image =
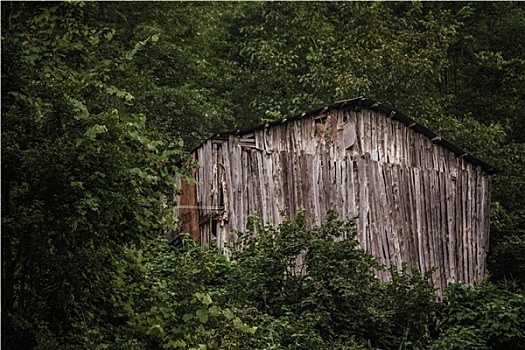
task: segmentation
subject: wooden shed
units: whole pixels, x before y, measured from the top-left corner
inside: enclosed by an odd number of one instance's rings
[[[182,184],[183,190],[176,213],[181,220],[183,229],[205,248],[215,244],[222,249],[225,243],[235,241],[236,237],[232,230],[244,230],[249,216],[257,212],[263,222],[277,225],[282,221],[281,211],[293,219],[298,209],[303,208],[307,217],[312,218],[315,224],[321,224],[327,211],[332,208],[343,218],[357,217],[358,238],[361,246],[369,251],[383,263],[401,266],[402,261],[409,261],[424,272],[434,266],[438,269],[433,275],[433,282],[442,291],[447,283],[460,281],[474,283],[485,275],[489,233],[490,187],[492,168],[401,113],[367,98],[360,97],[343,101],[290,118],[247,129],[217,134],[211,137],[192,153],[200,166],[195,172],[197,185]]]

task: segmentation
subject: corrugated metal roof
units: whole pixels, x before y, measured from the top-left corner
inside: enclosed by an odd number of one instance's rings
[[[357,108],[366,108],[374,111],[378,111],[384,113],[388,117],[399,121],[416,132],[422,134],[431,140],[433,143],[438,144],[449,150],[459,157],[476,166],[480,166],[485,172],[492,175],[498,171],[495,168],[462,150],[453,144],[424,126],[418,123],[412,119],[388,106],[376,101],[363,97],[358,97],[335,102],[334,104],[305,112],[290,118],[285,118],[271,122],[250,127],[245,129],[227,131],[212,135],[209,139],[222,139],[226,138],[230,135],[244,135],[265,128],[278,125],[298,119],[321,114],[331,110],[337,110]]]

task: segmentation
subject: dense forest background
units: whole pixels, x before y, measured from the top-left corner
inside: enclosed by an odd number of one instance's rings
[[[525,22],[525,2],[2,2],[2,174],[2,349],[474,349],[525,349]],[[493,179],[491,240],[488,280],[478,286],[450,285],[444,301],[435,301],[426,277],[413,270],[391,271],[392,282],[383,283],[374,278],[373,269],[381,268],[368,253],[358,250],[354,238],[335,243],[330,236],[356,233],[352,223],[339,221],[332,213],[325,226],[306,231],[304,218],[262,231],[255,220],[249,231],[260,230],[256,238],[240,234],[249,248],[225,258],[216,251],[204,251],[187,241],[179,248],[168,247],[162,234],[177,225],[157,199],[174,190],[173,174],[186,174],[186,153],[214,132],[243,127],[296,114],[339,100],[363,95],[381,101],[415,119],[499,170]],[[308,275],[295,275],[290,265],[301,251],[307,251]]]

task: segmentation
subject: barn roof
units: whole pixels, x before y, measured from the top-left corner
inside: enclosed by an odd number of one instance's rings
[[[480,166],[484,171],[490,175],[496,174],[496,169],[484,162],[462,150],[447,140],[402,113],[396,111],[392,108],[379,102],[363,97],[358,97],[339,101],[327,106],[305,112],[290,118],[285,118],[267,123],[254,126],[244,129],[233,130],[219,133],[213,135],[208,139],[225,139],[231,135],[243,135],[272,126],[278,125],[298,119],[320,114],[332,110],[364,108],[384,113],[390,118],[399,121],[416,132],[422,134],[431,140],[433,143],[438,144],[451,151],[459,157],[476,166]]]

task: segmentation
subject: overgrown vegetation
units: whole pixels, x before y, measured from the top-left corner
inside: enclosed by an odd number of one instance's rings
[[[2,2],[2,347],[6,349],[149,349],[153,348],[298,349],[524,349],[525,229],[525,95],[525,36],[525,5],[518,2],[459,3],[405,2],[304,3],[46,2],[42,3]],[[402,272],[390,271],[393,282],[383,283],[374,278],[374,270],[382,269],[369,254],[358,249],[351,222],[342,222],[330,214],[321,228],[310,228],[306,218],[262,230],[255,221],[248,231],[259,235],[239,233],[245,249],[232,252],[230,261],[216,251],[203,251],[187,240],[182,248],[167,247],[161,235],[175,224],[159,202],[160,194],[176,192],[171,175],[184,171],[174,166],[212,131],[242,127],[292,114],[358,95],[374,98],[410,115],[500,170],[494,178],[489,281],[479,286],[451,285],[443,302],[435,301],[426,277],[408,267]]]
[[[428,282],[428,277],[409,269],[399,272],[391,269],[392,281],[388,283],[380,282],[375,276],[376,270],[386,268],[379,265],[370,254],[358,248],[355,228],[352,222],[338,220],[334,213],[329,212],[324,225],[307,230],[308,221],[300,214],[294,222],[286,221],[277,228],[270,227],[263,230],[256,227],[257,235],[252,230],[239,236],[243,249],[234,251],[232,258],[234,270],[227,284],[231,300],[250,310],[264,320],[272,318],[271,329],[278,338],[278,348],[310,349],[317,348],[336,348],[368,343],[375,348],[398,348],[403,344],[426,344],[429,340],[425,329],[433,309],[433,288]]]
[[[437,327],[440,332],[438,340],[433,344],[433,349],[523,349],[525,345],[525,329],[523,324],[525,317],[525,296],[521,294],[516,294],[496,288],[492,283],[485,283],[475,287],[463,284],[451,285],[446,292],[446,300],[443,304],[439,305],[441,309],[437,319]]]

